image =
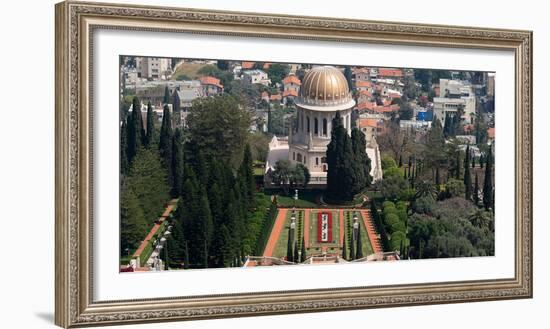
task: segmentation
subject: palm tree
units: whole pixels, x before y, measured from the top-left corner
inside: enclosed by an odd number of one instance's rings
[[[438,192],[435,186],[429,182],[425,181],[424,181],[417,184],[416,189],[417,191],[415,195],[415,199],[417,199],[423,197],[431,197],[435,200],[437,199],[438,193]]]
[[[472,225],[477,227],[480,228],[490,228],[491,220],[492,222],[491,216],[489,212],[483,209],[476,209],[468,218],[468,219]]]

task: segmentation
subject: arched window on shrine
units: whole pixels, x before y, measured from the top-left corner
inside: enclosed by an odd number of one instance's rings
[[[314,134],[318,134],[319,129],[318,128],[318,120],[316,117],[314,120]]]

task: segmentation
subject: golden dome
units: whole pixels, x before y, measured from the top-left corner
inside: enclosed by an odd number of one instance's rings
[[[297,105],[305,107],[325,107],[339,105],[353,106],[355,104],[350,92],[347,80],[339,69],[331,66],[319,66],[312,69],[306,73],[302,81],[302,85],[300,89],[300,96],[297,101]]]
[[[328,101],[329,100],[335,101],[343,98],[347,96],[349,92],[349,86],[343,74],[336,68],[329,66],[320,66],[314,68],[305,74],[301,90],[301,96],[305,98]]]

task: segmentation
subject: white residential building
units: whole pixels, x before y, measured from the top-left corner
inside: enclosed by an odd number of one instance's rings
[[[244,82],[251,84],[260,84],[268,86],[271,82],[269,78],[267,73],[261,70],[244,70],[246,71],[242,71],[243,76],[242,78]]]

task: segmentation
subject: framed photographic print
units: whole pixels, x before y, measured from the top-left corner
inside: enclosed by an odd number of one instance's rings
[[[242,316],[526,298],[532,297],[532,32],[526,31],[199,10],[65,1],[56,5],[56,324],[63,327]]]

